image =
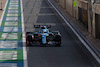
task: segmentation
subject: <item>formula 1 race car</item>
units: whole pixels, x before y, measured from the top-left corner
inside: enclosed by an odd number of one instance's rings
[[[39,28],[39,31],[33,32],[27,32],[26,35],[26,42],[27,46],[30,46],[34,44],[34,45],[38,44],[43,45],[51,45],[60,46],[61,44],[61,35],[59,31],[51,31],[50,33],[49,28],[51,28],[51,25],[34,25],[34,28]]]

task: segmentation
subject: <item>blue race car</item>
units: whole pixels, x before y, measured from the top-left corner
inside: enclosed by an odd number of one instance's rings
[[[51,28],[51,25],[34,25],[34,28],[39,28],[39,31],[35,32],[27,32],[26,35],[26,42],[27,46],[36,45],[38,44],[43,45],[53,45],[60,46],[61,44],[61,35],[59,31],[49,31],[49,28]]]

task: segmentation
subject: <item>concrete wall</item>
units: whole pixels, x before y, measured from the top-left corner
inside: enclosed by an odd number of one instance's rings
[[[66,5],[65,1],[67,0],[59,0],[59,4],[64,8],[65,8],[65,3]]]
[[[79,8],[82,8],[83,10],[86,10],[85,12],[84,11],[82,11],[83,12],[82,15],[83,15],[82,19],[85,23],[88,20],[87,24],[88,24],[88,32],[93,35],[94,37],[97,37],[97,34],[98,32],[96,30],[98,25],[97,24],[96,22],[98,22],[99,23],[100,21],[95,21],[98,20],[96,18],[100,18],[100,16],[97,16],[100,15],[100,4],[96,4],[95,2],[93,6],[94,9],[94,13],[93,13],[93,22],[91,23],[91,20],[90,20],[90,9],[89,9],[89,4],[88,1],[85,0],[55,0],[56,2],[59,3],[60,6],[65,9],[64,10],[66,10],[71,16],[74,17],[74,18],[79,19],[79,15],[80,13],[79,13]],[[73,1],[77,1],[77,7],[73,7]],[[98,27],[99,28],[100,26]],[[91,32],[92,29],[92,32]],[[86,12],[87,11],[87,13]],[[97,14],[99,14],[97,15]],[[88,16],[86,17],[86,16]],[[96,15],[95,14],[96,14]],[[100,24],[99,24],[100,25]]]
[[[86,1],[78,1],[78,7],[82,8],[86,10],[88,10],[88,2]]]
[[[77,4],[78,10],[78,19],[85,25],[87,29],[91,29],[90,28],[88,23],[90,22],[88,18],[90,18],[87,16],[89,16],[88,12],[89,14],[88,9],[88,2],[86,1],[78,1],[78,6]],[[91,32],[91,31],[90,30],[90,32]]]
[[[99,38],[100,38],[100,4],[94,4],[94,16],[93,20],[94,18],[93,22],[94,20],[93,25],[93,36]]]
[[[59,3],[59,0],[54,0],[58,3]]]
[[[59,5],[63,8],[72,16],[73,16],[73,0],[55,0],[58,4],[59,2]]]
[[[100,4],[94,4],[93,8],[94,6],[94,12],[100,15]]]
[[[73,15],[73,0],[66,0],[66,10],[72,17]]]

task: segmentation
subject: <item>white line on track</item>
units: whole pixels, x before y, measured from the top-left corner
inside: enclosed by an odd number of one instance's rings
[[[100,59],[92,50],[86,43],[80,36],[74,29],[68,22],[65,18],[64,16],[63,18],[63,16],[57,9],[51,2],[50,0],[48,0],[48,1],[56,11],[62,18],[71,29],[76,35],[83,44],[89,51],[94,57],[100,65]]]
[[[26,43],[25,39],[25,35],[24,26],[24,20],[23,13],[23,9],[22,0],[20,0],[21,4],[21,10],[22,14],[21,12],[22,25],[22,30],[23,36],[22,34],[23,40],[23,58],[24,62],[23,60],[24,64],[24,67],[28,67],[27,56],[26,46],[25,41]],[[0,20],[0,27],[4,16],[4,15],[8,1],[9,0],[7,0],[5,6],[3,10],[4,10],[2,14],[2,16]]]
[[[23,57],[24,63],[24,67],[28,67],[27,56],[26,45],[25,41],[26,43],[26,39],[24,27],[24,20],[23,11],[23,7],[22,0],[20,0],[21,2],[21,13],[22,25],[22,32],[23,44]]]

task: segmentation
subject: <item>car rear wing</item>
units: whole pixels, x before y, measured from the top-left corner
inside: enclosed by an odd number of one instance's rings
[[[34,28],[40,28],[40,25],[34,25]]]
[[[48,28],[51,28],[51,25],[34,25],[34,28],[39,28],[45,26]]]

